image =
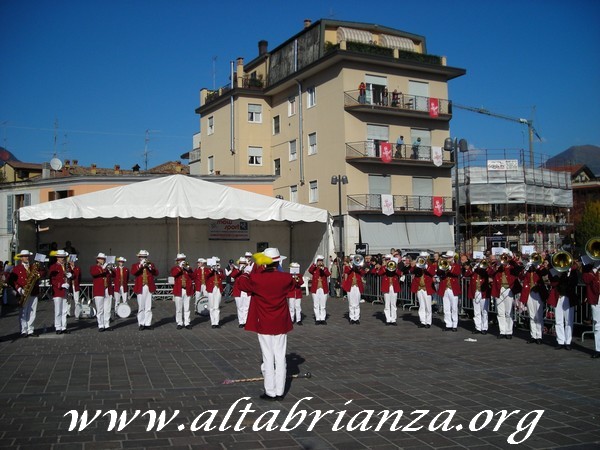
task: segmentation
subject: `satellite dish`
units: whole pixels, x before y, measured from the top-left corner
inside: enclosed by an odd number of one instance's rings
[[[50,165],[53,170],[57,171],[62,169],[63,165],[62,161],[60,159],[56,158],[52,158],[50,162]]]

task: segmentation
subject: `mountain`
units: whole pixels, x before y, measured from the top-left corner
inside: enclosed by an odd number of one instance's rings
[[[570,165],[585,164],[594,173],[596,177],[600,177],[600,147],[593,145],[584,145],[580,146],[573,146],[547,160],[546,167],[568,166]]]

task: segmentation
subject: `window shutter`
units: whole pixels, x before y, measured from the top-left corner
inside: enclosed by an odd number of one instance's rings
[[[7,213],[6,217],[7,221],[7,232],[12,234],[13,230],[13,222],[14,200],[14,195],[7,195]]]

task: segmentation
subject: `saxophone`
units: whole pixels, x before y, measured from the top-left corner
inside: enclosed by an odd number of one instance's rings
[[[31,267],[28,273],[25,285],[23,289],[24,293],[19,299],[19,307],[24,307],[34,288],[37,284],[41,276],[39,269],[39,263],[34,262]]]

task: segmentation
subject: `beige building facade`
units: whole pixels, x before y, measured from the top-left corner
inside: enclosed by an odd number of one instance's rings
[[[464,75],[466,70],[447,66],[445,58],[427,54],[425,37],[371,24],[322,20],[313,23],[306,21],[302,30],[269,52],[266,41],[259,42],[259,56],[248,63],[241,58],[231,64],[231,84],[216,90],[202,89],[200,93],[200,131],[194,138],[194,149],[190,153],[190,173],[194,175],[274,175],[273,194],[284,199],[329,210],[336,223],[336,246],[347,254],[355,252],[357,244],[370,253],[388,252],[390,247],[444,250],[453,248],[452,155],[441,150],[449,132],[452,109],[448,93],[448,80]],[[332,177],[345,183],[333,184]],[[396,144],[402,135],[404,143]]]

